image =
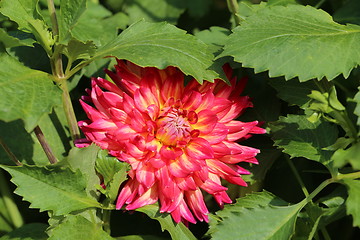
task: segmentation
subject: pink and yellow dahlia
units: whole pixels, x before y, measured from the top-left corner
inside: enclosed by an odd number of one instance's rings
[[[126,183],[121,187],[115,208],[120,209],[126,203],[126,210],[133,210],[149,204],[160,203],[160,211],[170,213],[176,222],[185,222],[208,221],[208,211],[203,198],[202,190],[212,195],[220,206],[232,202],[226,192],[227,188],[221,185],[221,179],[237,185],[246,186],[246,182],[241,178],[241,174],[250,174],[247,170],[236,164],[242,162],[257,163],[256,156],[260,150],[237,144],[236,141],[245,139],[254,134],[261,134],[266,131],[258,126],[258,121],[244,122],[234,120],[247,108],[252,106],[249,96],[239,96],[246,83],[245,78],[237,82],[229,66],[225,66],[224,70],[231,82],[231,86],[218,79],[214,83],[206,82],[201,85],[193,79],[184,87],[184,74],[175,67],[168,67],[162,70],[151,67],[142,68],[129,62],[119,60],[115,68],[117,72],[106,71],[114,83],[101,78],[92,78],[92,89],[88,91],[89,96],[84,96],[81,104],[90,120],[80,121],[79,125],[89,142],[93,142],[103,149],[107,149],[111,155],[131,165]]]

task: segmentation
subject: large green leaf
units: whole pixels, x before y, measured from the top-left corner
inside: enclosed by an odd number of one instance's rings
[[[20,167],[13,167],[0,165],[0,167],[9,172],[13,177],[11,181],[18,187],[14,192],[23,197],[23,199],[31,203],[30,207],[40,209],[40,211],[52,210],[55,215],[62,215],[74,211],[92,207],[99,207],[99,203],[88,197],[85,191],[86,185],[87,184],[83,175],[78,171],[75,173],[68,169],[55,168],[50,170],[44,167],[37,167],[24,165]]]
[[[50,236],[49,240],[77,239],[96,240],[109,240],[114,239],[109,234],[102,230],[102,227],[99,225],[91,222],[81,216],[77,216],[69,215],[66,220],[53,229]]]
[[[186,74],[195,77],[200,83],[205,79],[211,81],[218,77],[214,71],[208,69],[212,64],[212,60],[213,56],[207,45],[199,40],[174,26],[166,23],[149,23],[144,21],[140,21],[131,26],[123,32],[113,41],[98,50],[93,60],[108,56],[114,56],[120,59],[125,59],[144,67],[149,66],[156,67],[160,69],[164,69],[168,66],[176,66]]]
[[[268,239],[289,239],[294,231],[294,227],[297,216],[304,204],[289,205],[285,202],[271,194],[267,192],[262,192],[260,193],[254,193],[238,199],[237,203],[231,205],[227,205],[224,209],[216,213],[217,219],[212,217],[209,232],[214,240],[219,239],[224,240],[231,239],[247,239],[251,240],[255,239],[259,240]]]
[[[354,170],[360,170],[360,142],[356,142],[358,143],[354,143],[352,146],[345,148],[347,149],[341,148],[337,150],[336,150],[332,157],[333,162],[334,160],[334,165],[338,167],[342,167],[349,163],[350,163]]]
[[[20,30],[22,30],[26,32],[33,33],[35,37],[48,53],[50,51],[52,46],[54,42],[52,35],[44,21],[38,10],[38,0],[2,0],[0,3],[0,12],[18,24]]]
[[[45,232],[45,231],[48,226],[46,224],[38,223],[31,223],[23,226],[7,234],[0,238],[0,240],[45,240],[49,238]]]
[[[300,81],[304,81],[314,78],[322,79],[324,77],[332,79],[341,74],[348,78],[351,70],[360,63],[360,49],[356,43],[360,40],[360,26],[354,25],[341,25],[333,21],[330,15],[323,11],[314,8],[310,6],[289,5],[287,6],[276,6],[262,9],[253,14],[249,17],[238,27],[234,29],[234,33],[230,36],[225,46],[225,49],[221,56],[233,56],[236,61],[242,63],[244,67],[250,67],[255,69],[255,73],[269,70],[270,77],[283,76],[288,79],[299,77]]]
[[[143,207],[136,209],[136,211],[142,212],[149,216],[151,218],[157,220],[160,224],[163,231],[166,230],[169,232],[173,240],[194,240],[196,239],[189,229],[182,223],[180,223],[176,224],[173,220],[170,214],[164,213],[160,213],[159,210],[159,206],[155,205],[148,205]]]
[[[349,195],[346,201],[346,211],[348,215],[352,215],[353,219],[353,226],[355,226],[360,227],[360,203],[359,205],[360,199],[360,181],[358,180],[349,179],[345,179],[343,180],[348,189],[348,193]]]
[[[131,0],[125,2],[124,11],[128,14],[130,19],[130,23],[133,23],[143,19],[147,21],[155,22],[166,21],[172,24],[176,24],[179,17],[185,10],[180,1],[174,0]]]
[[[330,172],[334,173],[335,169],[330,158],[333,152],[324,150],[323,149],[335,143],[337,136],[337,127],[327,122],[318,121],[313,123],[307,120],[306,116],[302,115],[289,115],[286,117],[281,117],[278,121],[271,124],[270,126],[276,146],[283,148],[283,152],[287,153],[292,157],[304,157],[308,159],[320,162],[328,168]]]
[[[61,99],[61,90],[53,84],[49,75],[43,72],[30,69],[24,66],[10,56],[3,54],[0,58],[1,63],[0,68],[0,92],[2,93],[0,96],[0,120],[7,121],[11,121],[17,119],[21,119],[24,121],[26,130],[30,131],[37,125],[40,118],[47,113],[50,113],[53,106],[60,103]]]

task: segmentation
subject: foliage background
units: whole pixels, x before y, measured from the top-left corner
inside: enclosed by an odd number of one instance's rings
[[[360,237],[360,173],[360,148],[359,139],[360,111],[359,72],[357,68],[360,62],[360,2],[356,0],[270,0],[266,1],[180,0],[54,0],[60,29],[54,31],[47,0],[0,0],[0,139],[2,147],[0,153],[0,239],[164,239],[168,238],[179,239],[356,239]],[[145,207],[136,212],[112,211],[118,187],[124,179],[127,167],[94,146],[84,149],[73,148],[72,138],[78,133],[71,124],[71,100],[78,121],[86,118],[78,103],[78,99],[90,85],[90,76],[104,76],[103,68],[112,68],[114,61],[109,55],[129,60],[143,66],[177,66],[186,74],[200,81],[223,77],[219,70],[224,62],[230,62],[239,77],[247,75],[249,80],[245,93],[253,98],[254,107],[239,119],[244,121],[261,120],[269,133],[265,136],[255,136],[243,144],[261,149],[258,166],[246,166],[253,174],[245,178],[251,185],[247,188],[228,185],[230,196],[238,202],[220,210],[209,197],[207,201],[212,214],[210,224],[202,223],[190,226],[190,232],[183,224],[175,225],[169,216],[159,214],[156,206]],[[40,129],[53,152],[52,165],[38,140]],[[99,180],[96,171],[102,175],[108,188],[100,194]],[[160,48],[139,46],[144,43],[150,43]],[[24,165],[20,167],[13,167],[19,161]]]

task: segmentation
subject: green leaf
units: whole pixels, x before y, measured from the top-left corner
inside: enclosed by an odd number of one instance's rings
[[[360,203],[360,181],[358,180],[348,179],[344,179],[343,181],[346,185],[348,192],[349,195],[346,201],[346,211],[348,215],[352,215],[353,219],[353,226],[360,227],[360,206],[359,201]]]
[[[127,163],[119,161],[117,158],[109,156],[107,152],[103,150],[99,152],[98,157],[96,161],[96,169],[98,173],[102,175],[104,179],[104,183],[106,187],[105,192],[108,198],[110,203],[114,202],[118,195],[119,190],[120,186],[127,178],[127,173],[130,167]]]
[[[10,48],[18,46],[33,46],[34,41],[29,40],[29,39],[22,41],[22,40],[8,34],[4,29],[0,28],[0,42],[3,43],[5,48]]]
[[[176,24],[179,17],[185,10],[183,6],[176,0],[131,0],[125,2],[124,11],[128,14],[130,19],[130,23],[136,22],[142,19],[152,22],[158,22],[165,21],[172,24]]]
[[[93,223],[81,216],[77,216],[69,215],[64,222],[62,222],[58,227],[54,228],[49,239],[50,240],[76,239],[99,240],[99,239],[104,240],[109,240],[114,239],[109,234],[102,230],[101,226]]]
[[[210,45],[211,46],[213,50],[211,51],[214,53],[218,53],[222,48],[227,38],[230,34],[230,30],[220,27],[216,26],[212,26],[209,30],[205,30],[195,33],[195,36],[201,40],[205,43]]]
[[[74,173],[69,169],[63,169],[55,168],[50,170],[45,168],[24,165],[20,167],[13,167],[0,165],[0,167],[9,172],[13,177],[11,181],[17,186],[15,193],[23,197],[23,199],[31,203],[30,207],[40,209],[40,211],[52,210],[55,215],[62,215],[74,211],[92,207],[100,207],[99,203],[88,197],[85,191],[86,185],[87,184],[83,175],[78,171]]]
[[[48,53],[51,51],[51,47],[54,42],[52,35],[44,21],[38,10],[38,0],[2,0],[0,3],[0,12],[18,24],[20,30],[22,30],[26,32],[33,33],[35,37]]]
[[[317,89],[318,89],[313,81],[304,82],[302,83],[295,79],[290,80],[286,81],[283,79],[278,78],[276,79],[270,79],[270,82],[269,80],[270,85],[276,89],[278,93],[277,96],[288,103],[297,105],[302,108],[306,108],[311,100],[308,96],[309,95],[310,95],[312,90]]]
[[[176,66],[186,74],[195,77],[201,84],[204,79],[212,82],[218,76],[215,72],[207,69],[212,65],[212,60],[213,56],[206,44],[172,25],[165,23],[149,23],[144,21],[140,21],[132,25],[124,31],[113,41],[98,50],[93,60],[108,56],[114,56],[120,59],[125,59],[144,67],[156,67],[160,69],[164,69],[168,66]]]
[[[95,162],[97,158],[97,155],[100,149],[97,145],[92,145],[85,148],[72,148],[67,159],[67,161],[73,170],[79,170],[86,177],[86,181],[87,185],[86,188],[86,192],[89,196],[93,196],[96,200],[98,196],[96,185],[100,184],[100,180],[95,170]]]
[[[230,37],[225,45],[225,49],[221,56],[233,56],[236,61],[241,63],[245,67],[255,68],[255,72],[260,72],[268,70],[270,77],[283,76],[287,79],[298,77],[302,82],[313,78],[322,79],[324,76],[330,80],[341,74],[348,78],[351,70],[359,64],[360,50],[355,43],[360,40],[360,26],[352,25],[345,26],[334,22],[329,14],[323,11],[309,6],[289,5],[285,7],[281,6],[276,6],[262,9],[253,14],[244,21],[241,26],[234,29],[234,33]],[[337,50],[342,48],[342,52]]]
[[[345,149],[339,148],[341,149],[336,150],[332,157],[335,166],[340,168],[344,166],[349,163],[350,163],[354,170],[360,170],[360,142],[356,142],[358,143],[354,143],[351,147]]]
[[[123,236],[115,238],[118,240],[164,240],[166,239],[161,237],[149,235],[127,235],[129,236]]]
[[[173,240],[185,240],[185,239],[189,240],[193,239],[194,240],[196,239],[189,229],[182,223],[178,223],[178,224],[174,222],[170,214],[164,213],[160,213],[159,210],[159,206],[157,205],[149,205],[136,209],[136,211],[142,212],[149,216],[151,218],[155,220],[159,221],[160,224],[163,231],[166,230],[169,232]]]
[[[38,223],[31,223],[23,226],[1,237],[0,240],[45,240],[49,238],[45,232],[45,231],[48,226],[46,224]]]
[[[96,50],[96,48],[95,44],[91,41],[84,42],[74,39],[72,39],[64,49],[63,53],[67,56],[69,62],[73,62],[78,59],[87,59],[91,58],[94,54]]]
[[[10,56],[4,54],[0,56],[1,65],[0,66],[0,90],[2,94],[0,96],[0,120],[7,121],[11,121],[17,119],[21,119],[24,121],[26,130],[30,131],[35,127],[42,116],[50,112],[53,106],[60,103],[61,97],[61,90],[53,84],[49,75],[43,72],[30,69],[24,66]]]
[[[110,11],[108,10],[100,4],[97,4],[91,1],[87,1],[87,8],[84,12],[80,17],[74,26],[71,30],[71,35],[76,39],[81,41],[85,43],[91,41],[97,46],[101,46],[116,38],[119,28],[125,25],[122,21],[126,21],[126,25],[128,18],[120,17],[123,15],[116,15],[112,16]]]
[[[15,155],[20,162],[32,165],[44,166],[50,163],[34,132],[29,133],[25,130],[23,121],[18,120],[6,123],[0,120],[0,138],[6,143],[9,148]],[[59,107],[55,107],[52,113],[41,118],[38,124],[41,129],[55,156],[60,160],[67,154],[71,147],[69,141],[70,136],[67,127],[67,123],[63,108],[60,105]],[[0,164],[13,165],[5,152],[0,149]]]
[[[357,121],[357,125],[360,126],[360,88],[359,86],[358,91],[354,97],[354,101],[356,102],[356,106],[354,112],[358,117]]]
[[[60,11],[58,25],[59,23],[59,43],[66,43],[70,40],[71,36],[71,32],[77,23],[78,20],[83,13],[86,9],[86,6],[87,0],[61,0],[60,3]]]
[[[214,219],[211,219],[210,228],[209,232],[211,233],[214,240],[219,239],[223,240],[230,239],[247,239],[251,240],[255,239],[259,240],[266,239],[289,239],[294,231],[294,227],[297,216],[304,204],[299,204],[288,206],[287,203],[267,192],[250,194],[242,198],[239,198],[235,204],[225,206],[224,209],[216,213],[218,220],[214,223]]]
[[[334,144],[338,136],[336,127],[327,122],[318,121],[314,123],[307,120],[306,116],[302,115],[289,115],[286,117],[280,117],[279,121],[270,124],[271,132],[272,132],[275,145],[284,149],[283,152],[289,154],[291,158],[298,157],[304,157],[310,160],[313,160],[321,163],[327,167],[331,173],[335,173],[336,169],[334,168],[333,163],[330,158],[333,152],[324,150],[322,149],[333,144]]]

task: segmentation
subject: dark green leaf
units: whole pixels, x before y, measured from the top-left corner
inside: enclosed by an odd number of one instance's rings
[[[118,240],[164,240],[166,239],[161,237],[149,235],[127,235],[129,236],[123,236],[115,238]]]
[[[115,40],[98,50],[93,60],[107,56],[114,56],[120,59],[125,59],[144,67],[149,66],[156,67],[160,69],[164,69],[168,66],[176,66],[186,74],[193,76],[201,83],[205,80],[212,81],[218,76],[215,72],[207,69],[212,65],[212,60],[213,56],[207,45],[194,37],[185,33],[186,32],[166,23],[149,23],[144,21],[140,21],[131,26],[119,35]]]
[[[253,14],[244,21],[241,26],[234,29],[234,33],[230,36],[225,46],[225,49],[221,56],[233,56],[236,61],[242,63],[244,67],[250,67],[255,69],[255,73],[269,70],[270,77],[283,76],[287,79],[298,77],[301,81],[305,81],[314,78],[322,79],[324,77],[332,79],[341,74],[348,78],[351,70],[360,63],[359,58],[360,50],[355,43],[360,39],[360,26],[352,25],[345,26],[333,22],[331,16],[323,11],[309,6],[289,5],[285,7],[281,6],[276,6],[262,9]],[[342,48],[342,52],[337,50]]]
[[[0,240],[45,240],[49,238],[45,232],[45,231],[48,226],[44,224],[38,223],[31,223],[23,226],[7,234],[0,238]]]
[[[357,0],[349,0],[345,1],[342,7],[338,9],[337,10],[333,16],[335,21],[342,23],[347,23],[360,24],[360,2]]]
[[[307,96],[312,93],[311,92],[312,90],[317,89],[316,85],[313,81],[309,81],[304,83],[299,82],[297,79],[293,79],[288,81],[286,81],[283,79],[271,79],[269,82],[271,86],[275,88],[276,89],[278,93],[278,97],[291,104],[294,104],[304,108],[308,105],[311,99]]]
[[[164,21],[168,22],[172,24],[176,24],[179,17],[185,10],[181,3],[176,0],[131,0],[125,2],[124,10],[128,14],[130,19],[130,23],[136,22],[142,19],[152,22],[159,22]]]
[[[5,48],[9,48],[19,46],[33,46],[33,44],[35,41],[28,39],[24,41],[21,40],[15,37],[8,34],[4,29],[0,28],[0,42],[5,45],[4,46]]]
[[[332,152],[324,150],[322,149],[333,144],[334,144],[337,138],[337,128],[329,123],[320,121],[313,123],[307,120],[306,116],[302,115],[289,115],[286,117],[280,117],[279,121],[275,122],[270,125],[271,131],[273,134],[273,140],[275,141],[275,145],[284,149],[283,151],[292,157],[304,157],[310,160],[318,161],[327,167],[332,174],[337,170],[333,167],[333,163],[330,159]]]
[[[346,179],[343,180],[343,181],[348,189],[348,193],[349,195],[346,201],[346,211],[348,215],[352,215],[353,219],[353,226],[355,226],[360,227],[360,203],[359,205],[360,199],[360,180]]]
[[[0,167],[9,172],[13,177],[11,181],[17,186],[15,193],[23,197],[23,199],[31,203],[30,207],[40,209],[40,211],[52,210],[55,215],[62,215],[74,211],[92,207],[99,207],[99,203],[88,197],[85,191],[86,185],[87,184],[83,175],[78,171],[75,173],[68,169],[63,169],[56,168],[49,170],[45,168],[24,165],[20,167],[13,167],[0,165]]]
[[[21,119],[24,121],[26,130],[30,131],[35,127],[42,116],[48,113],[50,113],[53,106],[60,103],[61,99],[61,90],[51,82],[52,80],[49,75],[43,72],[30,69],[21,64],[13,58],[7,55],[1,55],[0,58],[1,63],[0,68],[0,90],[2,94],[0,96],[0,119],[4,121],[11,121],[17,119]]]
[[[71,215],[66,218],[66,220],[55,228],[53,230],[49,239],[50,240],[76,239],[97,240],[109,240],[114,239],[109,234],[102,230],[101,226],[93,223],[81,216],[75,216]]]
[[[136,209],[136,211],[142,212],[149,216],[151,218],[157,220],[160,224],[163,231],[166,230],[171,234],[172,239],[177,240],[189,240],[193,239],[194,240],[196,239],[189,229],[182,223],[180,223],[176,224],[173,220],[170,214],[164,213],[160,213],[159,210],[159,206],[155,205],[149,205]]]

